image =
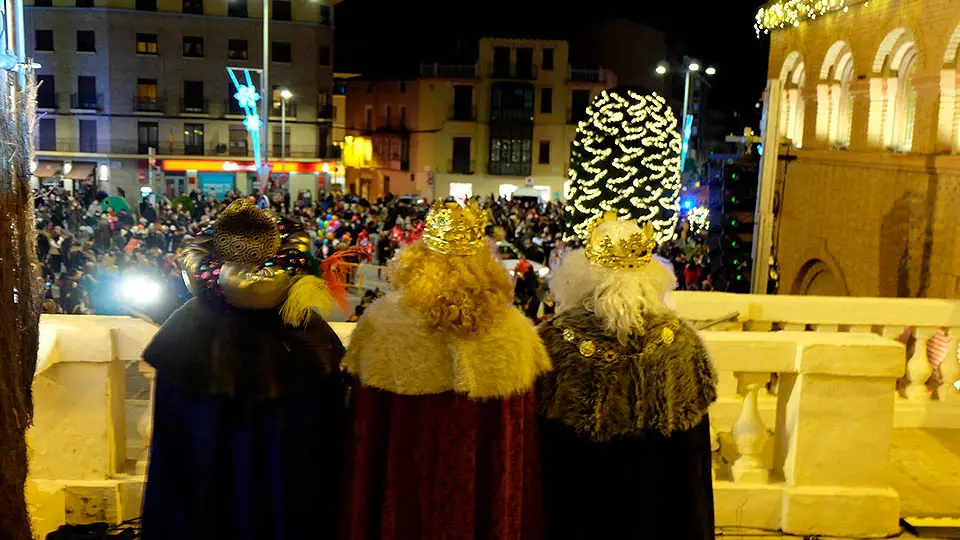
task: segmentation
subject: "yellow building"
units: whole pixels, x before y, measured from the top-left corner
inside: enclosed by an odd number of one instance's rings
[[[802,1],[811,11],[791,17],[799,3],[782,1],[758,15],[758,31],[770,34],[769,80],[783,89],[778,118],[782,142],[780,152],[797,158],[788,163],[781,159],[777,179],[783,205],[778,219],[781,293],[868,296],[957,297],[960,290],[960,247],[954,211],[960,210],[960,80],[958,74],[960,39],[960,3],[953,0],[838,0],[830,2]]]
[[[480,39],[479,58],[473,65],[421,64],[419,77],[411,80],[352,80],[347,82],[345,159],[347,190],[370,199],[386,194],[418,194],[426,198],[507,195],[520,188],[545,200],[562,198],[569,162],[569,146],[574,137],[577,121],[583,118],[587,106],[599,92],[616,84],[612,72],[600,69],[579,70],[570,68],[566,41],[492,39]]]

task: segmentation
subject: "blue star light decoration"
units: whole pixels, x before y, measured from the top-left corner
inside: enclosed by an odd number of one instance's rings
[[[233,96],[244,111],[245,117],[243,124],[247,131],[251,133],[254,152],[255,161],[258,167],[261,166],[260,135],[260,131],[263,125],[262,120],[257,111],[257,103],[261,98],[260,94],[254,85],[251,78],[249,69],[243,69],[244,84],[238,80],[233,70],[228,68],[228,73],[236,90]]]

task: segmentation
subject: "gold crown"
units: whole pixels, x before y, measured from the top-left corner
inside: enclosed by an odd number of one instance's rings
[[[479,207],[475,201],[471,200],[464,207],[455,202],[445,203],[438,201],[427,216],[423,236],[423,240],[429,249],[443,254],[463,256],[477,253],[485,248],[484,232],[487,221],[487,214]]]
[[[608,213],[601,219],[595,220],[589,227],[587,244],[585,248],[585,256],[591,263],[612,269],[641,269],[649,263],[657,246],[655,231],[651,222],[647,222],[638,232],[630,234],[626,239],[622,239],[615,244],[609,234],[600,234],[597,230],[601,224],[612,221],[616,221],[616,214]]]

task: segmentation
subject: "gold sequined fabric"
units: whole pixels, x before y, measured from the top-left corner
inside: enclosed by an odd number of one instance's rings
[[[261,211],[248,199],[238,199],[229,205],[214,222],[214,244],[213,257],[219,260],[259,266],[276,255],[280,247],[281,240],[279,230],[274,220],[267,214]]]

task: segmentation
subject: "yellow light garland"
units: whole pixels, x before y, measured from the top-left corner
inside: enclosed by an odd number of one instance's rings
[[[755,28],[758,38],[761,33],[767,34],[771,30],[785,28],[791,26],[798,26],[804,20],[813,20],[820,16],[837,11],[847,12],[849,4],[861,3],[857,0],[779,0],[759,9],[755,17]]]

